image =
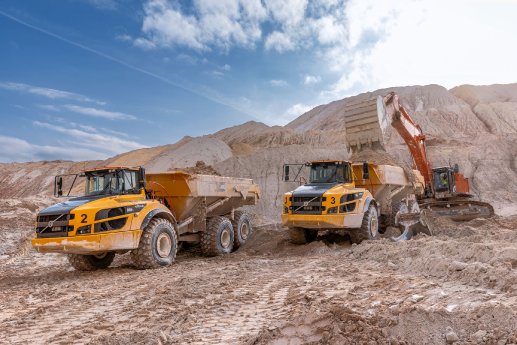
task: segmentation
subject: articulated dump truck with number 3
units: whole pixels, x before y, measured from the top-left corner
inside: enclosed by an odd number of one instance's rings
[[[319,231],[342,231],[347,233],[352,243],[359,243],[366,239],[377,239],[386,227],[393,224],[393,220],[395,200],[401,200],[415,191],[422,192],[424,187],[424,179],[418,171],[414,170],[415,181],[410,181],[401,167],[386,165],[379,165],[368,162],[360,163],[354,163],[346,161],[315,161],[304,164],[310,168],[309,177],[307,183],[284,195],[284,204],[282,218],[282,224],[288,227],[290,240],[294,243],[301,244],[313,241],[317,236]],[[290,181],[290,175],[293,165],[284,165],[284,181]],[[303,168],[300,166],[295,172],[299,172]]]
[[[228,254],[243,245],[250,236],[252,230],[250,214],[237,208],[246,205],[255,205],[260,197],[259,187],[250,179],[203,175],[193,175],[180,171],[146,174],[144,168],[106,167],[74,175],[70,188],[66,188],[68,197],[79,179],[85,179],[85,196],[75,197],[38,212],[36,223],[36,236],[32,241],[33,248],[42,253],[66,253],[72,266],[76,269],[85,271],[109,267],[116,254],[130,253],[134,265],[139,269],[156,268],[173,264],[180,242],[200,243],[202,255],[211,256]],[[55,177],[55,191],[57,196],[63,196],[63,179],[70,175],[64,175]]]

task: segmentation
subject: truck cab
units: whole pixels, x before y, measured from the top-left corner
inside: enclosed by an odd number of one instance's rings
[[[33,248],[42,253],[67,253],[72,266],[79,270],[90,270],[110,266],[116,253],[124,253],[139,247],[140,239],[144,229],[154,217],[159,217],[172,224],[173,218],[171,211],[161,203],[148,197],[145,188],[145,172],[144,168],[120,167],[105,167],[88,170],[79,174],[55,176],[54,195],[60,197],[69,197],[69,199],[42,210],[37,214],[35,232],[35,237],[32,241]],[[175,233],[163,240],[162,253],[159,261],[162,265],[171,264],[176,252],[174,239]],[[71,197],[71,193],[80,191],[82,188],[84,192],[79,196]],[[68,186],[63,183],[68,180],[73,182]]]

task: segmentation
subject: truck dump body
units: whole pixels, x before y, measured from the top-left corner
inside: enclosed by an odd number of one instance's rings
[[[234,209],[247,205],[255,205],[260,197],[259,187],[250,179],[242,178],[226,177],[211,175],[197,175],[191,174],[181,171],[172,171],[174,172],[152,173],[146,173],[147,190],[151,192],[156,198],[163,200],[166,205],[171,209],[178,222],[182,222],[195,215],[200,207],[206,208],[206,217],[212,216],[228,214]]]

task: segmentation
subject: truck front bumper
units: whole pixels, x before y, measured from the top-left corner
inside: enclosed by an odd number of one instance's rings
[[[360,228],[363,218],[364,213],[355,214],[351,213],[349,214],[316,215],[294,214],[283,214],[281,215],[283,225],[291,228],[296,227],[321,230],[331,229]]]
[[[70,236],[72,237],[46,238],[36,238],[32,239],[32,245],[38,252],[45,253],[59,253],[82,254],[92,254],[117,250],[128,250],[137,248],[143,230],[125,230],[127,231],[112,232],[97,234]]]

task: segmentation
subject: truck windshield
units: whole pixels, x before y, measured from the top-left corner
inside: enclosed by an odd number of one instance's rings
[[[128,170],[118,170],[114,171],[104,171],[86,172],[86,186],[85,195],[121,194],[136,193],[138,192],[136,180],[136,172]]]
[[[310,183],[347,183],[351,182],[350,173],[350,169],[349,164],[345,163],[314,163],[311,165],[310,176]]]

